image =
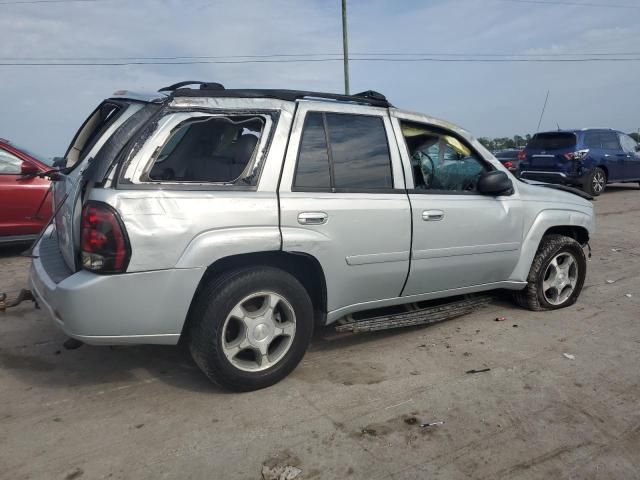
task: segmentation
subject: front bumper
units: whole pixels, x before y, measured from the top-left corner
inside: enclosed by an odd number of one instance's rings
[[[519,176],[524,179],[533,180],[548,183],[562,184],[579,187],[581,188],[584,184],[586,179],[586,175],[574,175],[563,172],[551,171],[545,171],[525,170],[520,172]]]
[[[58,282],[53,279],[39,255],[39,244],[34,251],[29,280],[31,290],[38,303],[67,335],[89,344],[100,344],[105,345],[129,343],[177,344],[192,298],[203,273],[203,269],[176,269],[129,273],[114,275],[100,275],[83,270],[71,274]]]

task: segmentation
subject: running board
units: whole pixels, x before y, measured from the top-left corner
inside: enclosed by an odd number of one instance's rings
[[[338,332],[350,332],[355,333],[370,332],[404,327],[430,324],[452,319],[471,313],[476,310],[487,305],[493,298],[489,296],[474,296],[468,295],[461,299],[442,304],[420,308],[415,304],[406,305],[413,310],[406,312],[377,316],[371,318],[355,319],[350,315],[340,320],[334,329]]]

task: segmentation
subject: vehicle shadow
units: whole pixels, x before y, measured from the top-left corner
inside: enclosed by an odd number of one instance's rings
[[[18,257],[30,247],[30,242],[25,244],[16,244],[4,245],[0,244],[0,258]]]

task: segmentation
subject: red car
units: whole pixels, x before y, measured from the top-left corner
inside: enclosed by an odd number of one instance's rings
[[[35,238],[48,221],[52,212],[50,180],[33,176],[52,169],[52,162],[18,147],[6,140],[0,138],[0,244],[27,242]]]

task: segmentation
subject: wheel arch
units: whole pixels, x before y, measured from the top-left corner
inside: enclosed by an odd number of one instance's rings
[[[509,280],[520,281],[526,281],[534,258],[544,236],[550,234],[560,234],[573,238],[583,246],[587,244],[594,227],[593,214],[578,210],[544,210],[539,213],[526,233],[522,245],[520,259],[511,275]]]
[[[327,302],[326,280],[323,268],[318,260],[311,255],[304,253],[276,251],[265,251],[232,255],[218,259],[207,267],[199,282],[192,298],[188,312],[181,330],[181,339],[185,338],[184,334],[188,329],[192,310],[196,299],[204,284],[221,275],[233,270],[249,267],[274,267],[285,271],[297,278],[307,291],[312,301],[314,309],[314,325],[322,325],[326,322]]]

